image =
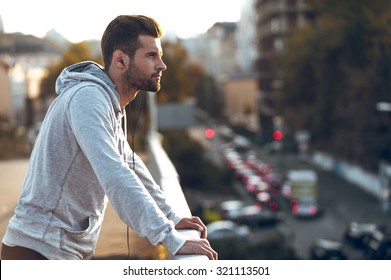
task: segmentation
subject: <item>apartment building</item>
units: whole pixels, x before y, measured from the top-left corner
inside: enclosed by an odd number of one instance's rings
[[[58,60],[60,56],[60,52],[52,48],[50,44],[40,38],[36,38],[30,35],[25,35],[17,33],[7,34],[0,32],[0,120],[14,126],[30,126],[42,118],[43,110],[39,107],[42,105],[35,101],[39,94],[41,81],[45,76],[48,66]]]
[[[258,50],[258,56],[255,67],[258,75],[259,99],[259,121],[263,142],[270,142],[272,139],[272,135],[277,124],[281,126],[281,118],[275,108],[275,103],[278,92],[283,82],[280,78],[278,69],[274,66],[274,61],[284,48],[286,39],[293,31],[307,24],[315,22],[315,15],[310,6],[308,5],[307,0],[255,0],[257,38],[256,43]]]

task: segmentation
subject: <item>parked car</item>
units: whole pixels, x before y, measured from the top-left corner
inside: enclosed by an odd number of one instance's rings
[[[239,238],[243,238],[247,237],[250,233],[250,229],[248,226],[244,225],[239,225],[231,221],[225,220],[221,220],[223,221],[216,221],[211,223],[207,225],[208,237],[208,239],[213,240],[222,239]]]
[[[360,247],[365,246],[367,245],[370,238],[379,227],[377,224],[373,223],[367,223],[351,222],[348,226],[344,232],[344,239],[349,242],[356,246]]]
[[[310,259],[317,260],[344,260],[348,258],[347,252],[344,246],[341,242],[333,240],[322,238],[317,238],[311,245],[309,249],[309,255]]]
[[[368,259],[381,260],[391,260],[391,232],[390,232],[385,229],[382,230],[378,229],[373,232],[370,236],[368,243],[365,249],[365,254]]]

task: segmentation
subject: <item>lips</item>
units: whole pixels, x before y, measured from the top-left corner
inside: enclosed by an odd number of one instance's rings
[[[161,75],[153,75],[151,79],[156,83],[160,83],[161,79]]]

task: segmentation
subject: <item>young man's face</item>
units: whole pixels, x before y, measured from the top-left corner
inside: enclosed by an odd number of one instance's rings
[[[167,68],[162,59],[163,52],[160,39],[151,36],[145,35],[140,35],[138,40],[141,46],[136,52],[133,60],[131,60],[127,71],[127,77],[129,81],[131,87],[139,90],[155,92],[159,91],[161,86],[160,83],[162,72],[167,69]]]

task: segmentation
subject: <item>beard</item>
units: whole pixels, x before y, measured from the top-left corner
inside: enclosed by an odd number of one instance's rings
[[[130,63],[129,67],[127,69],[125,74],[127,82],[128,82],[131,88],[135,88],[142,91],[146,91],[155,92],[159,91],[161,87],[160,81],[159,79],[156,83],[152,78],[152,76],[149,76],[144,72],[137,67],[134,63]]]

